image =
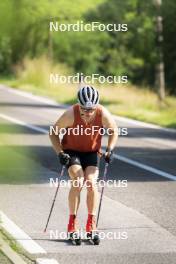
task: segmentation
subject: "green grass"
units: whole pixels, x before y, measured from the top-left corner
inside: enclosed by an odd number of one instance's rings
[[[6,123],[1,123],[0,130],[0,184],[23,184],[35,182],[41,180],[37,178],[42,174],[40,166],[33,158],[33,149],[26,145],[21,145],[22,139],[25,128],[19,126]],[[37,173],[33,172],[37,171]]]
[[[95,85],[99,90],[101,98],[100,102],[104,105],[114,114],[131,118],[167,127],[176,128],[176,97],[167,96],[163,105],[159,103],[157,95],[152,91],[146,88],[131,86],[133,85],[116,85],[112,86],[108,85],[102,86]],[[76,102],[77,84],[49,84],[49,73],[58,73],[61,75],[66,75],[73,74],[73,70],[62,64],[53,64],[48,61],[46,57],[42,57],[34,60],[25,59],[23,65],[23,69],[20,65],[16,67],[16,73],[14,78],[7,79],[1,78],[0,82],[15,88],[27,91],[37,95],[40,95],[52,98],[58,102],[63,103],[72,104]]]

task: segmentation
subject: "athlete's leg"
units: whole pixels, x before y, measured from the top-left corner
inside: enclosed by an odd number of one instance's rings
[[[99,171],[98,167],[94,166],[89,166],[85,169],[84,173],[87,189],[87,202],[88,214],[92,215],[96,215],[96,211],[97,205],[98,195],[97,184],[96,184],[99,172]]]
[[[68,200],[69,198],[69,205],[70,215],[76,215],[79,207],[80,199],[80,193],[83,185],[84,179],[84,173],[82,169],[81,165],[76,164],[71,166],[70,166],[68,170],[69,175],[72,181],[71,189],[70,190]]]

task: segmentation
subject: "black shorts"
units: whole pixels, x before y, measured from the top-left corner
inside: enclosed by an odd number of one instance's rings
[[[73,165],[77,164],[82,166],[82,167],[84,171],[86,167],[90,166],[94,166],[98,167],[99,165],[99,156],[97,151],[95,152],[82,152],[71,150],[64,150],[64,152],[70,155],[71,159],[67,167],[68,168]]]

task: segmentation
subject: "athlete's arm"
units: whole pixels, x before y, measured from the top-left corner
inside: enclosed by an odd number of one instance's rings
[[[102,122],[105,129],[106,127],[108,134],[108,142],[107,151],[112,151],[115,147],[117,142],[118,136],[118,128],[116,123],[114,119],[110,113],[106,108],[102,107]]]
[[[61,128],[66,128],[70,126],[72,126],[73,122],[74,122],[74,118],[73,107],[70,108],[62,114],[62,115],[57,121],[54,125],[53,127],[53,131],[60,131]],[[57,154],[59,154],[62,150],[61,143],[59,137],[59,135],[54,133],[50,134],[49,135],[50,139],[53,147]]]

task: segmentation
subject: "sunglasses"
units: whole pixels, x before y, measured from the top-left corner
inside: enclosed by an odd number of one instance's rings
[[[96,108],[87,109],[82,107],[80,107],[82,111],[87,112],[92,112],[96,110]]]

